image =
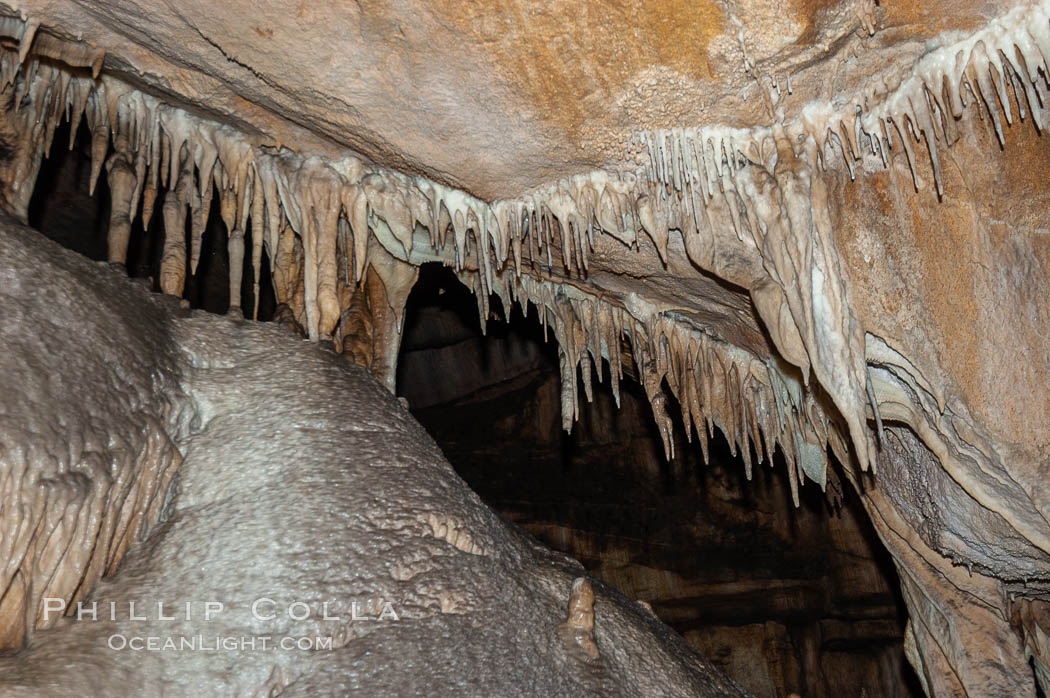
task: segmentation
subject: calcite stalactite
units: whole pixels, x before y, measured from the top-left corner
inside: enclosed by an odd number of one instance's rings
[[[831,238],[826,189],[817,168],[830,167],[829,156],[837,147],[853,179],[856,164],[865,158],[864,141],[885,166],[895,129],[918,187],[914,142],[921,136],[929,149],[938,195],[942,190],[937,144],[952,145],[955,120],[961,118],[966,107],[983,102],[1001,142],[1000,114],[1011,124],[1012,110],[1007,85],[1012,85],[1018,115],[1030,114],[1037,129],[1043,128],[1049,71],[1046,46],[1050,40],[1050,8],[1042,3],[1016,8],[960,41],[942,41],[904,72],[895,86],[878,85],[841,106],[813,103],[804,107],[796,119],[763,127],[682,129],[634,134],[634,145],[648,157],[648,180],[678,193],[670,198],[660,194],[651,200],[673,210],[641,219],[649,232],[671,217],[682,221],[683,230],[703,227],[709,200],[730,199],[732,229],[751,236],[773,281],[785,289],[786,308],[801,335],[808,362],[793,345],[791,327],[784,329],[783,312],[765,292],[758,306],[782,354],[805,369],[810,365],[845,417],[862,466],[871,455],[864,413],[868,385],[861,328],[850,311],[851,301]],[[810,278],[797,284],[793,275],[803,272]],[[716,274],[720,269],[695,261]],[[747,215],[737,214],[735,201]]]
[[[391,392],[395,392],[397,359],[403,330],[405,304],[419,274],[419,268],[394,258],[382,249],[377,249],[370,254],[369,271],[369,301],[372,317],[372,371]]]
[[[106,167],[110,191],[111,201],[108,241],[108,253],[109,261],[121,264],[125,264],[131,229],[131,204],[136,180],[128,150],[126,137],[121,136],[117,138],[113,152],[106,161]]]
[[[367,291],[369,282],[366,277],[364,284],[353,292],[352,296],[341,316],[336,329],[337,350],[356,364],[371,370],[374,358],[373,337],[373,321]]]
[[[797,374],[777,362],[763,362],[738,349],[682,324],[653,314],[654,320],[647,326],[635,318],[647,316],[644,306],[631,310],[615,307],[568,284],[537,283],[526,276],[508,280],[506,290],[496,287],[506,307],[516,300],[525,311],[531,304],[540,309],[540,317],[555,335],[563,363],[563,423],[568,429],[579,412],[580,397],[577,371],[581,369],[584,391],[590,393],[591,366],[595,367],[600,382],[603,362],[609,365],[614,393],[622,376],[620,344],[626,337],[659,421],[664,420],[666,434],[670,427],[660,386],[665,380],[682,409],[683,421],[690,436],[695,430],[706,453],[708,436],[716,425],[744,459],[749,473],[751,443],[760,456],[779,444],[784,451],[793,482],[805,476],[823,486],[827,444],[846,461],[848,448],[835,421],[828,417],[822,404],[805,390]]]
[[[38,174],[43,153],[48,147],[53,133],[40,121],[35,120],[35,113],[27,109],[17,109],[23,96],[15,85],[10,85],[5,78],[3,88],[0,92],[4,107],[4,122],[3,130],[5,147],[12,152],[5,160],[3,202],[4,210],[19,220],[26,221],[34,183]],[[14,69],[10,67],[12,79],[14,75]],[[5,65],[4,72],[10,68]]]
[[[162,210],[164,225],[164,238],[160,276],[160,289],[166,293],[177,296],[182,295],[186,277],[186,254],[185,223],[188,197],[192,196],[193,185],[192,181],[193,173],[192,162],[187,159],[177,176],[171,179],[176,184],[166,193]]]
[[[362,281],[358,284],[348,283],[348,275],[339,281],[340,295],[339,305],[342,309],[333,336],[336,349],[354,363],[369,369],[391,392],[395,392],[397,362],[403,331],[405,307],[410,293],[419,275],[419,268],[392,257],[378,244],[373,243]]]

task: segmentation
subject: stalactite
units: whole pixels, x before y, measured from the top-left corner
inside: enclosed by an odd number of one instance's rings
[[[282,304],[290,302],[298,277],[298,270],[295,264],[295,257],[294,250],[296,241],[294,231],[283,221],[277,227],[277,241],[273,246],[274,254],[271,260],[272,266],[272,278],[277,302]]]
[[[125,265],[131,229],[131,208],[136,179],[133,170],[133,165],[129,156],[127,138],[122,133],[116,140],[116,145],[106,162],[110,192],[110,215],[108,237],[108,261]]]
[[[944,194],[938,148],[954,142],[954,121],[962,117],[969,91],[990,117],[997,138],[1003,143],[1003,120],[1011,125],[1015,114],[1007,86],[1012,84],[1017,117],[1030,113],[1036,128],[1042,130],[1045,119],[1050,31],[1050,5],[1041,3],[1012,10],[962,40],[952,37],[920,58],[895,86],[834,103],[811,103],[793,120],[751,128],[708,127],[635,133],[631,139],[648,158],[649,192],[638,200],[640,222],[659,248],[667,228],[679,226],[690,250],[686,208],[692,209],[692,226],[702,227],[698,210],[728,209],[738,238],[750,237],[761,253],[769,277],[749,284],[758,309],[778,349],[807,376],[810,368],[846,419],[861,466],[874,461],[865,412],[869,397],[861,329],[849,310],[849,297],[832,243],[823,171],[830,168],[829,151],[837,149],[852,179],[864,152],[860,144],[865,138],[885,168],[894,139],[908,162],[916,189],[921,187],[916,143],[925,143],[931,164],[936,194]],[[717,275],[711,255],[693,244],[692,260]],[[734,200],[744,205],[740,216]]]
[[[405,307],[410,293],[419,275],[419,268],[399,260],[380,248],[370,253],[369,276],[369,306],[372,318],[373,371],[391,392],[395,391],[396,367],[403,329]]]
[[[185,225],[188,191],[192,186],[193,169],[192,161],[186,157],[177,177],[171,177],[176,186],[166,193],[162,210],[164,226],[164,241],[160,267],[160,287],[163,292],[181,297],[186,277],[186,252]],[[176,155],[172,159],[176,159],[180,156]]]
[[[257,319],[259,306],[262,260],[262,256],[264,248],[264,211],[265,205],[261,178],[256,171],[252,179],[253,187],[252,205],[250,216],[252,223],[251,231],[252,237],[253,302],[252,313],[252,319]]]
[[[660,313],[659,309],[640,307],[630,310],[565,283],[541,281],[504,272],[497,276],[497,289],[505,308],[517,302],[525,313],[529,304],[536,306],[557,341],[562,382],[561,403],[564,429],[570,430],[579,413],[579,380],[586,394],[591,367],[608,361],[614,390],[621,375],[620,340],[627,340],[658,425],[668,458],[673,456],[673,428],[663,387],[664,383],[678,402],[687,436],[696,431],[706,461],[708,450],[707,440],[716,424],[751,470],[751,446],[769,462],[773,444],[780,443],[788,457],[792,480],[796,479],[800,466],[807,477],[824,486],[827,463],[826,443],[838,438],[838,426],[809,395],[796,372],[787,365],[760,361],[745,351],[711,337],[698,328]],[[796,481],[793,492],[798,495]]]

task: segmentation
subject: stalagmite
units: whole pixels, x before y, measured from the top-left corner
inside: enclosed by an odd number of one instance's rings
[[[579,577],[573,581],[568,607],[568,617],[565,628],[571,635],[571,639],[580,650],[591,660],[598,660],[600,653],[594,637],[595,620],[594,605],[595,595],[590,581],[584,577]]]

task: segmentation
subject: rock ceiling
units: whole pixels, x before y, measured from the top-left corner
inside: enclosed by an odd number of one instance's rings
[[[62,119],[85,120],[93,136],[94,176],[106,176],[114,199],[109,258],[122,263],[132,219],[160,218],[166,231],[191,226],[190,240],[166,234],[159,287],[178,296],[197,263],[209,208],[218,206],[229,233],[232,289],[259,284],[262,255],[270,260],[276,295],[312,339],[354,343],[354,298],[367,291],[375,370],[392,385],[404,303],[420,263],[443,261],[476,291],[483,320],[492,294],[538,308],[561,348],[565,427],[591,392],[591,376],[619,375],[632,358],[664,433],[676,409],[702,442],[716,426],[749,457],[781,447],[794,483],[825,484],[829,448],[858,489],[903,574],[912,617],[909,652],[931,692],[1027,684],[1024,655],[1050,654],[1036,619],[1050,584],[1050,383],[1046,123],[1050,81],[1050,4],[865,2],[588,2],[347,3],[7,0],[3,78],[15,106],[7,127],[15,154],[5,173],[5,209],[24,216],[39,163]],[[937,615],[964,616],[973,604],[990,614],[961,641]],[[994,645],[1009,656],[998,669],[977,659]],[[947,477],[908,481],[921,461]],[[1024,639],[1004,639],[1011,623]]]

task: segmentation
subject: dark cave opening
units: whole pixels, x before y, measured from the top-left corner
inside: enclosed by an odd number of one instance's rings
[[[111,197],[104,165],[97,181],[94,192],[90,191],[91,159],[91,137],[87,124],[82,120],[69,148],[72,123],[65,119],[56,130],[52,147],[42,161],[28,212],[28,225],[60,244],[96,261],[107,259],[107,239]],[[228,239],[226,228],[219,213],[219,194],[214,182],[212,202],[202,240],[200,262],[195,273],[188,267],[183,297],[193,307],[220,314],[227,313],[230,307]],[[145,280],[157,292],[164,236],[161,210],[168,190],[162,187],[147,226],[140,215],[134,216],[127,254],[126,272],[133,278]],[[260,273],[258,320],[270,320],[274,315],[276,300],[270,279],[269,260],[264,249]],[[241,291],[241,306],[249,316],[253,305],[253,271],[249,254],[245,255]],[[246,249],[251,250],[252,232],[250,224],[245,236]],[[186,216],[186,248],[190,245],[190,216]]]
[[[561,428],[557,347],[545,339],[534,310],[525,318],[517,306],[508,314],[496,299],[483,337],[474,296],[440,265],[425,265],[409,299],[398,376],[399,392],[457,471],[490,507],[546,544],[579,560],[591,573],[633,598],[647,602],[658,616],[756,695],[923,695],[918,680],[902,654],[906,613],[893,563],[874,532],[855,492],[846,484],[836,505],[811,481],[800,488],[800,508],[793,506],[782,455],[777,450],[773,466],[757,462],[748,483],[743,463],[718,430],[710,441],[710,463],[705,465],[696,437],[688,443],[675,405],[669,410],[675,417],[675,457],[668,461],[643,388],[627,377],[620,385],[621,405],[616,407],[607,378],[568,435]]]
[[[490,507],[549,546],[577,558],[592,574],[651,606],[657,615],[756,695],[921,695],[916,676],[902,655],[905,612],[893,563],[873,532],[853,490],[843,485],[842,506],[833,506],[813,482],[801,487],[801,507],[793,507],[782,458],[777,455],[773,467],[755,463],[753,480],[746,481],[742,461],[717,431],[710,441],[710,464],[705,465],[695,438],[688,444],[676,406],[669,405],[675,424],[676,457],[668,462],[643,389],[630,377],[621,382],[621,406],[616,406],[606,377],[569,435],[562,430],[557,349],[545,336],[534,307],[525,318],[518,307],[506,310],[494,296],[486,334],[482,335],[475,297],[441,265],[425,265],[408,303],[398,374],[399,391],[459,474]],[[93,195],[89,194],[90,138],[82,123],[69,151],[70,123],[58,128],[50,155],[42,162],[29,213],[29,224],[61,244],[97,261],[106,259],[109,191],[104,168]],[[188,273],[183,297],[193,307],[224,314],[229,308],[227,236],[214,194],[197,274]],[[126,271],[157,289],[162,240],[162,191],[146,228],[138,215],[134,220]],[[258,319],[272,319],[276,303],[264,252]],[[252,308],[252,268],[246,254],[241,305]]]

